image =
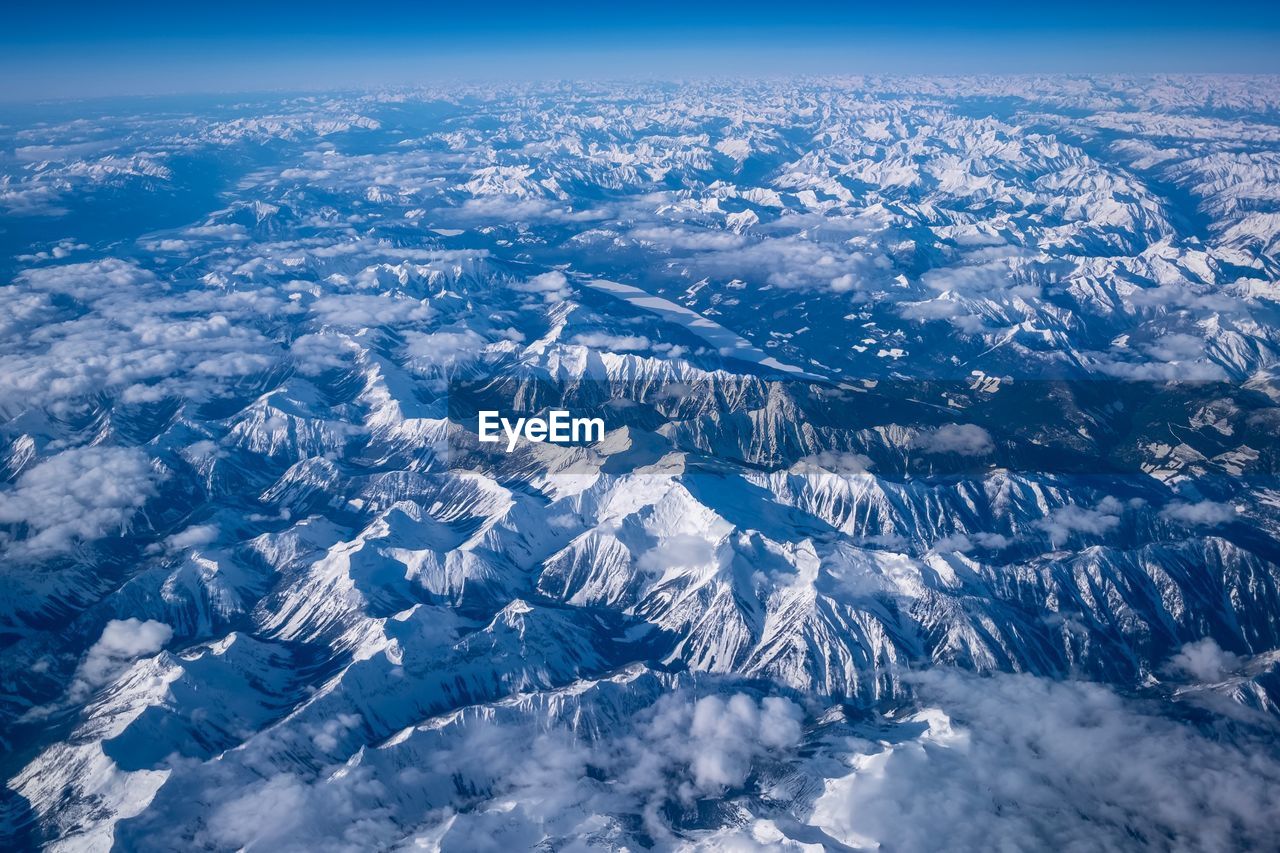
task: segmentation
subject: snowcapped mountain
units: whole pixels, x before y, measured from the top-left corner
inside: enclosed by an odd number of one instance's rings
[[[175,115],[81,103],[74,119],[0,126],[0,565],[5,593],[0,609],[0,841],[17,850],[607,849],[1236,849],[1273,846],[1280,813],[1280,446],[1280,316],[1280,81],[1270,77],[843,79],[706,84],[424,89],[234,102]],[[558,408],[604,421],[599,442],[485,444],[479,410],[531,418]]]

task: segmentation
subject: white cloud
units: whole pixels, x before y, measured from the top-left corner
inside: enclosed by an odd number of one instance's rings
[[[339,746],[339,738],[348,731],[357,728],[361,722],[361,717],[356,714],[338,714],[335,718],[329,719],[318,725],[309,726],[312,736],[313,743],[324,752],[331,752]]]
[[[10,555],[43,556],[69,551],[77,542],[94,540],[120,530],[146,502],[157,493],[156,485],[159,478],[146,454],[137,449],[89,447],[67,450],[41,462],[23,473],[12,489],[0,493],[0,523],[26,528],[27,535],[7,543]]]
[[[321,297],[311,305],[311,311],[319,320],[327,325],[340,328],[352,328],[393,326],[428,321],[433,313],[428,301],[390,295],[340,294]]]
[[[194,525],[170,536],[165,539],[165,546],[172,551],[179,551],[191,548],[196,548],[216,541],[219,534],[219,526],[212,524]]]
[[[949,267],[930,270],[921,276],[921,281],[928,289],[940,292],[953,292],[964,295],[979,295],[1016,286],[1008,264],[1001,262]]]
[[[432,333],[409,332],[406,336],[406,351],[416,367],[423,368],[448,367],[476,359],[482,352],[486,342],[480,335],[468,328],[461,331],[440,331]]]
[[[289,353],[304,375],[314,376],[329,370],[341,369],[348,366],[358,349],[358,345],[345,335],[331,333],[327,334],[312,333],[302,335],[293,340],[289,347]]]
[[[1237,656],[1223,649],[1210,637],[1184,645],[1170,661],[1170,668],[1200,681],[1209,682],[1220,680],[1224,675],[1237,668],[1241,662]]]
[[[962,534],[953,534],[941,538],[936,541],[933,546],[933,550],[940,552],[946,552],[957,551],[962,553],[966,553],[973,550],[974,544],[970,538]]]
[[[1205,342],[1203,337],[1182,333],[1170,333],[1162,336],[1144,348],[1147,354],[1154,360],[1172,362],[1194,361],[1204,356]]]
[[[1075,533],[1084,533],[1094,535],[1103,535],[1116,529],[1120,523],[1120,515],[1123,510],[1121,503],[1113,497],[1108,496],[1101,499],[1092,509],[1071,504],[1056,508],[1045,518],[1038,522],[1039,526],[1047,532],[1055,543],[1061,543]]]
[[[196,374],[225,378],[242,377],[266,370],[277,363],[277,358],[264,354],[237,352],[229,352],[216,355],[197,362],[192,368],[192,372]]]
[[[663,539],[652,548],[642,553],[635,563],[638,569],[660,576],[669,570],[681,568],[702,568],[712,565],[715,559],[714,544],[704,537],[690,534],[677,534]]]
[[[588,347],[592,349],[619,352],[643,350],[649,349],[652,343],[648,337],[635,335],[616,335],[604,332],[594,332],[574,335],[572,343]]]
[[[933,551],[944,552],[956,551],[962,553],[968,553],[978,548],[996,551],[1006,547],[1010,544],[1010,540],[1004,535],[990,532],[977,532],[970,534],[954,534],[942,537],[933,544]]]
[[[1132,381],[1156,381],[1160,382],[1193,381],[1222,381],[1228,378],[1227,372],[1219,365],[1205,360],[1191,362],[1175,363],[1160,361],[1123,361],[1104,356],[1096,365],[1097,370],[1106,375]]]
[[[172,627],[157,621],[131,618],[123,620],[111,620],[105,627],[100,637],[88,651],[78,668],[70,690],[70,698],[74,701],[83,701],[93,691],[111,681],[137,659],[149,656],[161,650],[173,636]]]
[[[647,226],[632,230],[629,235],[633,239],[653,244],[660,250],[720,251],[738,248],[744,244],[744,238],[735,233],[710,229],[695,230],[665,226]]]
[[[824,243],[793,235],[766,239],[729,250],[713,252],[695,256],[687,261],[701,274],[712,274],[724,277],[759,281],[780,288],[826,289],[838,292],[872,289],[883,281],[892,264],[888,257],[874,250],[852,250],[845,245]]]
[[[647,708],[617,716],[619,694],[574,719],[584,725],[552,724],[504,705],[431,722],[313,778],[211,767],[203,788],[171,792],[165,812],[128,831],[146,830],[156,839],[192,837],[209,845],[291,850],[418,846],[445,851],[491,850],[496,843],[522,849],[553,839],[562,849],[577,849],[570,839],[627,842],[640,830],[657,848],[679,849],[692,843],[687,827],[678,835],[672,818],[730,796],[735,815],[752,822],[761,793],[777,821],[772,829],[754,824],[752,832],[769,849],[778,849],[788,837],[822,844],[824,833],[849,846],[914,851],[936,850],[941,837],[949,850],[1112,849],[1155,839],[1174,849],[1226,850],[1265,846],[1280,828],[1280,764],[1270,746],[1241,733],[1239,745],[1202,734],[1194,727],[1160,716],[1100,685],[1002,674],[987,677],[937,669],[910,676],[923,710],[852,724],[843,736],[824,738],[821,751],[799,751],[805,716],[791,700],[732,692],[695,698],[680,692],[664,695]],[[793,814],[786,805],[797,793],[787,779],[813,779],[814,806],[801,795]],[[334,731],[357,724],[352,717],[311,733],[326,748]],[[714,837],[731,845],[745,839],[721,834]]]
[[[1011,540],[1007,537],[1001,534],[992,532],[979,532],[970,534],[970,538],[980,546],[987,549],[994,550],[998,550],[1007,547],[1011,544]]]
[[[1215,526],[1231,522],[1237,517],[1237,509],[1233,504],[1204,500],[1197,502],[1174,502],[1162,509],[1160,515],[1164,517],[1187,525],[1204,526]]]
[[[217,843],[234,848],[257,846],[297,850],[304,849],[299,840],[318,816],[317,795],[323,795],[327,789],[316,790],[297,777],[287,773],[279,773],[260,782],[246,787],[214,809],[208,820],[208,832]]]
[[[36,290],[65,294],[82,301],[91,302],[101,298],[117,296],[139,286],[153,284],[156,280],[154,274],[139,267],[134,263],[114,258],[107,258],[93,262],[44,267],[25,271],[19,278],[19,283]]]
[[[17,334],[21,331],[31,329],[52,321],[59,315],[60,311],[54,304],[48,293],[27,291],[17,287],[0,287],[0,336],[6,337]]]
[[[560,302],[567,298],[570,292],[567,278],[562,272],[553,270],[513,284],[512,288],[517,291],[541,296],[548,303]]]
[[[766,751],[793,747],[800,740],[802,715],[799,708],[787,699],[768,697],[758,703],[743,693],[725,699],[714,696],[702,698],[694,705],[691,724],[671,731],[677,736],[688,736],[693,782],[702,794],[717,794],[727,788],[743,785],[757,754]],[[660,731],[673,721],[655,717],[652,731]]]
[[[994,450],[994,444],[990,433],[982,427],[972,424],[947,424],[935,429],[919,432],[911,444],[927,453],[954,453],[964,456],[979,456],[988,454]]]
[[[905,319],[925,321],[954,318],[963,313],[963,306],[951,299],[933,299],[917,302],[908,302],[901,305],[899,312]]]
[[[22,326],[28,333],[8,336],[0,345],[0,404],[15,407],[44,406],[59,412],[73,408],[82,397],[118,393],[128,401],[152,401],[175,395],[203,399],[216,392],[224,382],[270,368],[279,358],[279,349],[253,325],[284,312],[285,305],[273,291],[252,294],[203,290],[190,291],[180,297],[171,294],[152,274],[124,261],[108,259],[90,264],[76,264],[26,271],[14,286],[13,293],[26,295],[20,302],[34,327]],[[56,293],[76,300],[50,297]]]
[[[791,470],[800,473],[812,470],[824,471],[843,476],[849,476],[865,473],[873,466],[872,459],[862,454],[847,452],[823,451],[819,453],[801,458],[792,466]]]

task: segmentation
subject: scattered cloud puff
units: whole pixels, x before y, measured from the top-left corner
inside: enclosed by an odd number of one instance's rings
[[[105,627],[100,637],[90,648],[77,669],[70,691],[70,698],[77,702],[83,701],[96,689],[106,684],[126,669],[135,660],[159,652],[173,637],[172,627],[158,621],[130,618],[123,620],[111,620]]]
[[[998,261],[986,263],[937,268],[924,273],[921,277],[921,283],[930,290],[942,293],[952,293],[963,296],[974,297],[1007,291],[1016,296],[1037,296],[1040,290],[1032,285],[1018,282],[1007,262]]]
[[[26,291],[17,287],[0,287],[0,335],[7,337],[52,321],[58,316],[59,311],[48,293]]]
[[[1159,361],[1126,361],[1105,357],[1097,363],[1096,367],[1101,373],[1121,379],[1132,381],[1155,381],[1159,382],[1190,381],[1201,381],[1205,382],[1222,381],[1228,379],[1228,374],[1221,365],[1207,361],[1182,362],[1174,363]]]
[[[676,790],[682,798],[692,801],[699,797],[721,795],[726,789],[740,786],[745,782],[756,758],[765,753],[789,749],[795,746],[801,738],[803,714],[798,706],[785,698],[769,697],[757,701],[745,693],[727,697],[709,696],[698,700],[692,707],[682,701],[661,702],[657,712],[646,728],[645,736],[654,746],[688,764],[689,778]]]
[[[995,551],[1007,547],[1012,542],[1009,538],[999,533],[987,532],[976,532],[968,534],[955,534],[943,537],[934,543],[933,550],[940,552],[947,552],[954,551],[962,553],[968,553],[978,548]]]
[[[1233,504],[1204,500],[1196,502],[1174,502],[1162,509],[1160,515],[1165,518],[1184,524],[1194,526],[1215,526],[1225,524],[1234,520],[1239,512]]]
[[[697,274],[756,281],[779,288],[828,290],[839,293],[873,289],[882,282],[893,265],[887,256],[871,250],[853,250],[842,245],[819,242],[795,235],[770,238],[727,249],[705,252],[685,260]]]
[[[824,471],[843,476],[850,476],[866,473],[873,465],[872,459],[862,454],[847,452],[823,451],[819,453],[804,457],[796,462],[791,468],[792,472],[800,473],[811,471]]]
[[[666,251],[680,250],[689,251],[719,251],[735,249],[743,245],[746,240],[739,235],[731,232],[706,229],[690,229],[656,225],[633,229],[629,234],[632,239],[651,244],[657,248]]]
[[[85,302],[93,302],[103,298],[115,296],[143,285],[149,285],[156,281],[155,275],[132,262],[114,258],[106,258],[91,262],[44,267],[28,270],[19,276],[18,283],[34,290],[63,294]]]
[[[1182,332],[1164,332],[1152,340],[1118,348],[1129,351],[1122,356],[1114,350],[1100,355],[1098,369],[1105,374],[1133,381],[1223,381],[1229,378],[1227,369],[1212,360],[1210,353],[1216,348],[1208,347],[1205,335]],[[1151,291],[1138,291],[1135,297],[1139,305],[1150,305],[1150,299],[1137,298]],[[1223,305],[1204,309],[1207,313],[1225,311]],[[1143,360],[1134,360],[1135,354]]]
[[[571,342],[580,345],[593,349],[614,352],[625,352],[651,349],[652,343],[649,338],[641,335],[616,335],[604,332],[592,332],[575,335]]]
[[[429,321],[433,314],[429,301],[402,296],[387,296],[356,294],[335,294],[322,297],[314,301],[310,307],[312,314],[323,324],[337,328],[355,328],[396,326]]]
[[[636,563],[637,569],[659,576],[673,569],[700,569],[715,563],[715,544],[703,536],[682,533],[666,537],[653,547],[641,554]]]
[[[1223,676],[1237,668],[1241,662],[1239,657],[1223,649],[1210,637],[1184,645],[1170,661],[1169,668],[1175,672],[1181,673],[1202,682],[1211,682],[1220,680]]]
[[[1102,535],[1117,529],[1120,523],[1120,516],[1124,508],[1122,503],[1114,497],[1105,496],[1092,509],[1071,504],[1055,508],[1046,518],[1039,520],[1038,525],[1049,534],[1050,538],[1056,543],[1061,543],[1077,532],[1092,535]]]
[[[204,525],[194,525],[170,536],[165,539],[165,547],[171,551],[180,551],[192,548],[197,548],[217,541],[219,534],[219,527],[213,523]]]
[[[76,252],[88,250],[90,248],[88,244],[82,243],[69,239],[63,239],[54,244],[47,250],[30,254],[20,255],[16,258],[19,263],[29,263],[52,260],[61,260]]]
[[[42,557],[70,551],[77,543],[92,541],[120,530],[148,500],[156,495],[159,476],[145,453],[135,448],[88,447],[67,450],[41,462],[23,473],[12,488],[0,493],[0,524],[9,525],[11,533],[0,541],[11,556]]]
[[[303,334],[293,340],[289,347],[289,354],[301,373],[308,376],[315,376],[330,370],[336,370],[349,367],[353,358],[359,351],[359,346],[345,334],[331,332]]]
[[[546,302],[551,303],[559,302],[567,299],[570,294],[567,277],[562,272],[553,270],[513,284],[512,288],[517,291],[541,296]]]
[[[1205,348],[1204,338],[1184,333],[1170,333],[1162,336],[1144,348],[1147,354],[1154,360],[1178,363],[1197,360],[1204,356]]]
[[[481,354],[486,343],[485,339],[469,328],[459,331],[440,331],[431,333],[411,332],[406,335],[406,351],[410,358],[413,366],[424,369],[447,368],[476,359]]]
[[[899,313],[904,319],[922,321],[946,320],[956,329],[965,334],[976,335],[988,330],[981,315],[969,313],[967,307],[953,295],[949,293],[937,298],[923,301],[900,303]]]
[[[318,725],[308,727],[312,733],[312,741],[319,749],[325,752],[330,752],[338,748],[339,742],[339,737],[346,732],[359,726],[362,718],[356,714],[338,714],[337,716]]]
[[[938,454],[954,453],[964,456],[984,456],[994,451],[994,442],[989,432],[980,426],[973,424],[947,424],[932,430],[923,431],[917,434],[913,440],[913,446],[927,453]]]

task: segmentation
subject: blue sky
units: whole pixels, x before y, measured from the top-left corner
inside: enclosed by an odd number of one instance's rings
[[[670,77],[724,74],[869,73],[1280,71],[1280,3],[1233,0],[1211,3],[1171,2],[937,2],[677,2],[673,0],[570,2],[407,2],[395,0],[368,3],[227,1],[219,3],[125,2],[25,3],[6,11],[0,35],[0,66],[6,98],[353,86],[459,77]]]

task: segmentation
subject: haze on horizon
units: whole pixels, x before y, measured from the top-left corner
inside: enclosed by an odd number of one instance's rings
[[[111,6],[75,1],[11,9],[0,42],[0,97],[9,101],[143,94],[354,88],[459,79],[660,78],[831,74],[1116,73],[1280,73],[1280,6],[1253,1],[1106,4],[1095,1],[1032,8],[1009,2],[962,4],[926,0],[907,9],[884,4],[819,2],[797,9],[756,1],[683,4],[668,0],[598,4],[575,0],[543,7],[503,1],[479,6],[391,1],[369,12],[334,2],[255,4],[240,0],[180,8],[149,0]]]

